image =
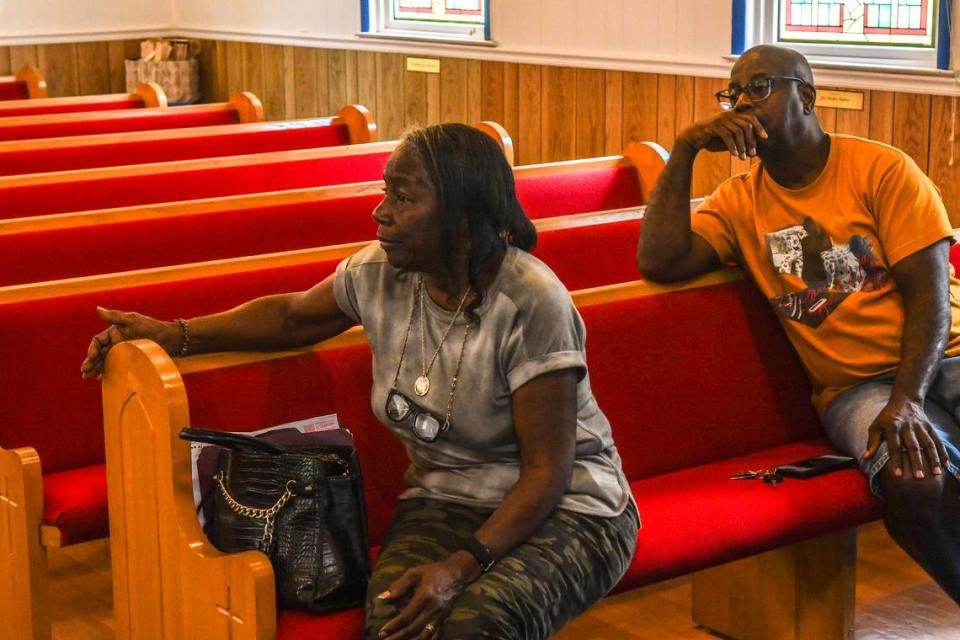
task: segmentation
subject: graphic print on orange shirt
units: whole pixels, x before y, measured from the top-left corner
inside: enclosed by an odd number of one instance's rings
[[[870,238],[852,234],[847,244],[836,244],[830,236],[810,218],[806,217],[801,225],[794,225],[765,235],[769,258],[774,269],[780,274],[800,278],[807,287],[803,290],[778,296],[770,300],[778,313],[790,319],[817,328],[850,294],[877,289],[890,277],[887,271],[873,253]]]

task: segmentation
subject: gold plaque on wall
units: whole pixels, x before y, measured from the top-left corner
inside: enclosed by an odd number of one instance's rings
[[[406,60],[406,71],[440,74],[440,63],[439,59],[408,57]]]
[[[863,110],[864,98],[863,92],[857,91],[818,89],[817,93],[816,106],[840,109],[853,110]]]

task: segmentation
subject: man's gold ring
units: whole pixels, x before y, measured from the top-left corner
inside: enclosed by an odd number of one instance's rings
[[[433,634],[436,630],[436,626],[432,623],[428,623],[424,626],[424,630],[428,633]]]

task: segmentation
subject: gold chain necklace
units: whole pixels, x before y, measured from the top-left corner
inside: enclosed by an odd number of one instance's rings
[[[470,290],[468,286],[464,292],[453,317],[443,333],[429,362],[426,361],[425,328],[424,282],[421,275],[416,288],[419,301],[420,316],[421,360],[421,375],[415,380],[414,389],[417,396],[422,397],[429,393],[431,386],[429,375],[446,339],[460,315]]]
[[[442,433],[449,429],[453,406],[460,373],[465,353],[466,344],[473,324],[469,320],[465,327],[464,334],[455,370],[451,380],[448,402],[443,422],[438,432]],[[402,365],[412,326],[413,318],[418,305],[414,302],[411,306],[411,312],[407,327],[395,376],[392,387],[393,391],[398,389],[399,376],[402,369]],[[420,296],[423,283],[421,278],[417,283],[414,295],[415,298]],[[463,300],[460,302],[462,308]]]

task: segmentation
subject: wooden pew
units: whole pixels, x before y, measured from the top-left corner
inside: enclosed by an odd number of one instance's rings
[[[47,215],[94,209],[110,208],[302,188],[380,179],[387,159],[397,143],[393,141],[380,145],[354,145],[334,148],[291,151],[78,171],[4,177],[0,178],[0,219]],[[606,184],[602,193],[609,195],[626,193],[609,185],[616,183],[636,183],[639,170],[640,183],[626,201],[603,201],[579,210],[603,209],[637,205],[645,201],[665,160],[666,152],[654,143],[641,143],[627,148],[639,154],[637,158],[618,156],[528,166],[523,169],[529,177],[529,187],[535,194],[540,183],[550,190],[557,170],[575,172],[582,179]],[[569,184],[570,195],[579,203],[598,199],[590,190]],[[499,125],[492,127],[507,137],[494,136],[505,149],[511,145],[509,138]]]
[[[156,83],[140,84],[137,91],[133,93],[76,96],[55,98],[12,100],[0,102],[0,118],[100,111],[167,107],[167,99],[163,89]]]
[[[230,102],[189,106],[125,110],[12,117],[0,119],[0,141],[23,140],[132,131],[170,129],[263,121],[262,103],[250,92],[240,92],[231,97]]]
[[[376,123],[367,109],[360,105],[345,105],[336,116],[289,121],[252,123],[153,131],[146,131],[0,142],[0,176],[5,176],[163,162],[203,158],[375,142],[377,138]]]
[[[0,101],[27,99],[38,99],[47,97],[47,86],[42,72],[35,67],[29,65],[22,68],[15,76],[0,76]]]
[[[857,470],[848,470],[812,481],[788,483],[774,491],[761,483],[730,483],[730,471],[765,466],[832,450],[818,435],[819,424],[809,402],[807,381],[766,301],[735,271],[724,271],[672,287],[636,282],[574,292],[573,297],[587,324],[591,380],[598,402],[608,416],[645,525],[638,536],[638,552],[619,589],[630,589],[767,550],[764,581],[742,581],[727,589],[752,606],[761,638],[838,639],[846,634],[851,612],[851,527],[877,517],[878,510]],[[124,343],[109,355],[103,387],[117,637],[242,638],[358,637],[363,615],[360,608],[324,617],[276,610],[270,566],[260,553],[224,554],[209,545],[199,527],[193,505],[188,444],[176,438],[184,425],[240,430],[333,412],[353,431],[364,472],[372,544],[377,544],[402,483],[406,459],[401,444],[386,434],[369,409],[370,353],[357,329],[312,348],[272,354],[214,354],[173,361],[150,341]],[[737,377],[722,375],[730,366],[757,381],[749,403],[736,393]],[[693,360],[681,345],[692,340],[700,347],[711,344],[719,356]],[[701,581],[694,600],[696,621],[703,622],[702,604],[718,593]],[[717,305],[727,313],[704,319],[702,306]],[[792,597],[781,603],[761,596],[763,590]],[[806,550],[804,566],[796,565],[797,548]],[[640,386],[656,386],[657,393],[638,393]],[[800,632],[780,635],[781,630],[795,624]],[[802,582],[817,573],[818,584]],[[708,399],[690,402],[689,393]],[[193,588],[201,578],[207,589]]]
[[[382,181],[292,191],[183,202],[136,208],[106,210],[0,221],[0,286],[246,255],[373,239],[377,228],[371,213],[382,197]],[[662,163],[657,150],[641,142],[629,145],[623,157],[516,167],[515,174],[517,195],[531,219],[643,204],[643,186],[656,180],[656,163]],[[648,165],[633,165],[639,158],[651,161]]]
[[[232,306],[254,296],[307,288],[332,272],[338,262],[364,245],[357,243],[322,248],[13,287],[0,288],[0,333],[18,349],[0,351],[12,359],[7,368],[36,373],[11,377],[0,391],[0,402],[7,408],[4,430],[0,434],[0,533],[0,547],[12,550],[9,555],[0,554],[0,584],[16,584],[20,587],[0,600],[0,616],[12,622],[18,638],[44,638],[50,626],[47,610],[45,550],[106,536],[106,488],[98,389],[94,381],[81,382],[77,366],[88,338],[102,328],[93,311],[96,304],[118,308],[131,308],[160,317],[202,314]],[[572,287],[633,278],[632,258],[640,212],[613,212],[535,221],[541,233],[537,252]],[[594,261],[602,253],[608,260]]]

